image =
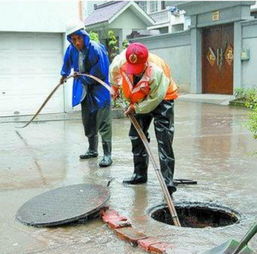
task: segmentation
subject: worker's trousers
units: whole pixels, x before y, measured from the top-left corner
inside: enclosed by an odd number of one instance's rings
[[[153,118],[155,133],[158,145],[158,152],[161,171],[165,181],[166,185],[170,185],[173,186],[173,177],[174,173],[175,161],[172,145],[173,141],[174,129],[174,101],[172,100],[167,101],[163,100],[152,112],[145,114],[134,114],[149,142],[150,142],[149,134],[148,131],[150,124]],[[129,135],[132,145],[132,149],[134,164],[134,173],[145,171],[145,173],[147,172],[149,157],[143,143],[140,138],[136,130],[132,124],[131,125]]]
[[[105,142],[111,143],[112,135],[112,125],[111,110],[111,106],[107,105],[104,107],[92,112],[90,112],[88,108],[85,100],[81,102],[81,106],[82,120],[84,128],[85,136],[87,136],[90,140],[90,138],[97,137],[98,133],[99,132],[101,136],[102,140],[103,143],[107,143]]]

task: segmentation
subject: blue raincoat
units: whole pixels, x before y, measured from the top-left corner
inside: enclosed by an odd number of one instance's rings
[[[88,77],[78,77],[73,80],[73,84],[72,105],[73,107],[79,104],[83,99],[84,90],[86,89],[87,93],[85,99],[90,112],[92,112],[104,107],[110,104],[111,98],[109,91],[103,86],[96,81]],[[79,35],[83,37],[86,54],[84,62],[85,69],[85,73],[95,76],[102,80],[109,85],[109,61],[107,53],[103,45],[90,40],[88,33],[82,29],[72,33]],[[71,44],[70,44],[65,53],[61,74],[63,76],[69,76],[72,68],[75,72],[79,72],[79,52],[76,48],[72,43],[71,38],[71,34],[66,37]]]

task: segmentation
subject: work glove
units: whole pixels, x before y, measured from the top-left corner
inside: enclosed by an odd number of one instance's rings
[[[127,116],[131,114],[134,114],[135,112],[135,108],[133,104],[130,104],[128,108],[125,110],[124,115]]]
[[[67,77],[66,76],[62,76],[59,82],[61,84],[65,83],[67,80],[66,79]]]
[[[74,77],[75,78],[79,77],[80,72],[79,74],[79,72],[75,72],[73,73]]]
[[[111,92],[112,99],[115,100],[119,97],[120,94],[119,89],[113,86],[112,85],[111,89],[110,93]]]

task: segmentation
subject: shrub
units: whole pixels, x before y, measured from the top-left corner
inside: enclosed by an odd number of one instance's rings
[[[254,138],[257,139],[257,106],[256,108],[252,110],[249,114],[249,118],[246,124],[246,125],[248,128],[252,133]]]
[[[122,48],[125,49],[129,46],[129,42],[126,38],[122,43]]]
[[[108,44],[110,52],[109,51],[110,55],[110,60],[112,61],[114,57],[118,54],[119,54],[118,40],[117,39],[115,35],[114,31],[110,30],[108,32]]]
[[[235,90],[235,94],[234,94],[236,99],[239,100],[243,101],[245,106],[248,108],[253,109],[256,107],[257,107],[257,88],[246,88],[248,89],[242,88],[238,88]]]
[[[250,111],[248,120],[246,123],[247,128],[252,132],[254,138],[257,139],[257,88],[250,88],[246,89],[242,88],[238,88],[237,90],[236,88],[235,95],[236,99],[238,99],[244,102],[245,107],[249,108],[252,111]]]
[[[94,41],[99,42],[99,37],[98,33],[91,31],[90,30],[89,35],[90,39]]]

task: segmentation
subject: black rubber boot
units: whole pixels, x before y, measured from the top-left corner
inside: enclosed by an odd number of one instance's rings
[[[134,172],[131,178],[124,179],[123,182],[125,184],[130,184],[134,185],[139,184],[143,184],[147,182],[147,174],[145,174],[142,172],[139,173],[139,170],[138,172]]]
[[[134,168],[134,172],[132,176],[132,177],[123,180],[124,185],[125,184],[134,184],[134,185],[138,184],[142,184],[147,182],[147,173],[148,161],[148,157],[142,158],[134,157],[134,164],[135,164]]]
[[[175,185],[171,183],[172,184],[167,185],[168,191],[172,198],[172,194],[175,192],[176,192],[177,189],[176,189]]]
[[[80,154],[80,159],[86,159],[93,158],[98,156],[98,151],[97,153],[98,147],[98,136],[94,136],[89,138],[88,137],[89,146],[88,150],[85,154],[81,155]]]
[[[107,167],[111,165],[112,164],[111,153],[111,142],[103,142],[103,149],[104,155],[102,159],[99,164],[100,167]]]
[[[173,193],[176,192],[177,189],[176,188],[173,182],[174,181],[170,182],[167,186],[168,191],[172,200],[173,200]]]

